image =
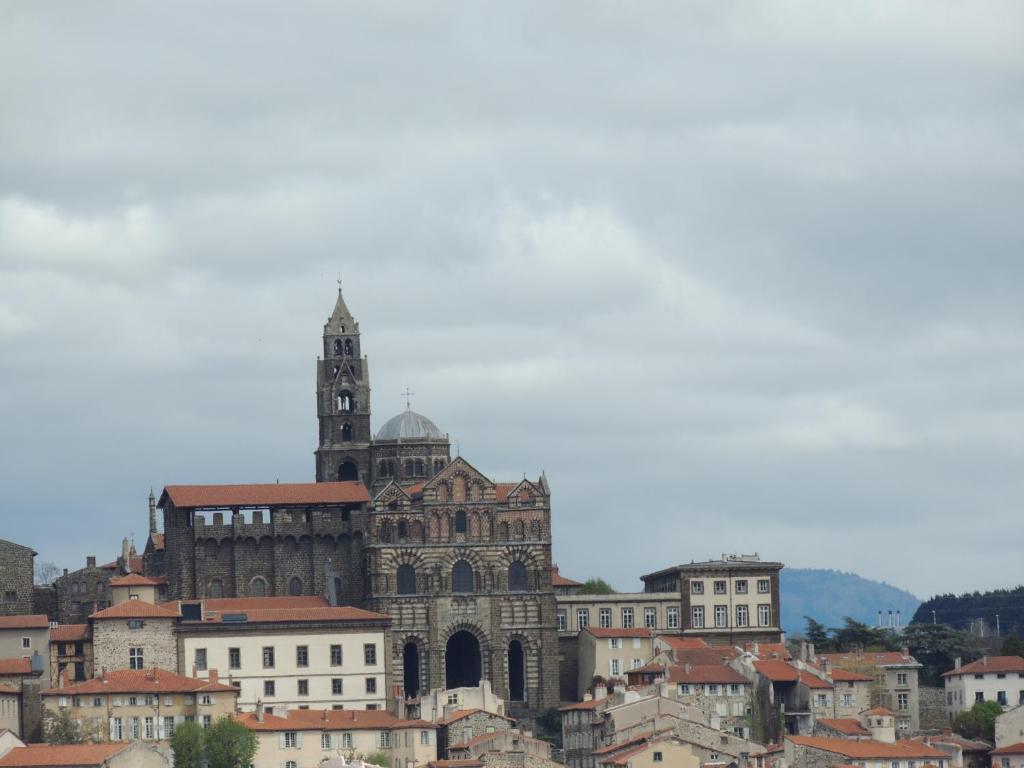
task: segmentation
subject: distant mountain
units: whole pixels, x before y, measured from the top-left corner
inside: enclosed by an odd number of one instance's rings
[[[855,574],[823,569],[783,568],[780,579],[782,626],[788,635],[802,634],[805,629],[805,616],[811,616],[828,628],[843,626],[844,617],[849,616],[873,627],[877,623],[878,611],[882,610],[887,622],[889,610],[900,611],[903,624],[909,624],[922,601],[909,592],[884,583],[867,579]]]
[[[1024,585],[1011,589],[996,589],[991,591],[968,593],[958,596],[949,594],[932,597],[920,606],[916,618],[922,622],[929,623],[933,620],[951,625],[964,631],[973,627],[981,634],[988,634],[995,629],[998,619],[1000,635],[1014,634],[1024,637]],[[986,629],[982,632],[977,625],[979,621],[984,622]]]

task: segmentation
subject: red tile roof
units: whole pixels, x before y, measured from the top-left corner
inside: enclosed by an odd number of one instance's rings
[[[83,766],[100,766],[108,759],[131,747],[133,743],[104,743],[100,744],[80,744],[66,745],[32,744],[11,749],[0,761],[2,768],[21,768]]]
[[[558,587],[561,586],[567,587],[574,586],[582,586],[582,583],[568,578],[561,575],[557,565],[553,565],[551,577],[552,586]]]
[[[0,616],[0,629],[28,629],[47,628],[49,625],[49,618],[44,614],[37,614],[33,615]]]
[[[743,650],[754,653],[755,644],[757,647],[756,655],[761,659],[770,659],[774,658],[786,660],[792,660],[792,655],[786,645],[781,643],[762,643],[746,642]]]
[[[216,508],[319,504],[354,503],[370,502],[370,496],[365,486],[359,481],[338,482],[249,484],[227,485],[174,485],[164,487],[159,507],[164,507],[168,500],[176,507],[193,508],[201,507]]]
[[[43,691],[43,695],[64,695],[122,693],[174,693],[205,692],[237,692],[238,688],[227,684],[183,676],[162,669],[149,669],[145,670],[117,670],[108,672],[103,676],[85,681]]]
[[[561,707],[559,711],[595,710],[600,705],[608,700],[608,697],[601,697],[603,698],[579,702],[571,704]]]
[[[799,681],[809,688],[816,689],[824,689],[831,690],[833,689],[833,685],[811,673],[806,671],[799,671]]]
[[[600,638],[652,638],[654,633],[650,628],[606,628],[590,626],[585,630],[595,637]]]
[[[76,642],[88,639],[89,633],[89,624],[67,624],[61,625],[50,630],[50,642]]]
[[[763,660],[755,661],[754,666],[758,672],[774,682],[796,682],[799,678],[798,670],[786,662],[778,659]]]
[[[875,707],[864,711],[860,713],[871,716],[894,716],[894,713],[890,710],[884,707]]]
[[[679,664],[688,663],[694,666],[702,666],[721,665],[732,659],[736,658],[736,653],[733,649],[723,646],[704,649],[700,649],[677,651],[672,652],[675,659]]]
[[[649,731],[621,742],[607,745],[597,748],[592,751],[592,755],[599,755],[612,753],[646,743],[650,739],[654,736],[654,731]]]
[[[483,713],[495,718],[503,719],[509,722],[515,722],[513,719],[496,713],[489,712],[485,710],[477,708],[470,708],[472,709],[457,710],[447,717],[444,721],[445,724],[451,724],[471,715],[478,713]]]
[[[658,638],[673,650],[682,651],[710,649],[711,647],[707,642],[700,638],[672,636],[673,635],[659,635]]]
[[[423,491],[426,481],[422,481],[403,489],[406,494],[411,498],[417,495],[421,495]]]
[[[869,676],[858,673],[848,671],[843,669],[833,668],[828,675],[835,682],[870,682],[874,679]]]
[[[669,667],[668,674],[668,681],[674,683],[689,683],[693,684],[708,683],[731,684],[749,684],[748,680],[735,670],[725,665],[690,666],[688,670],[685,665]]]
[[[888,743],[870,740],[855,740],[849,739],[791,735],[784,738],[794,744],[813,748],[857,759],[879,758],[884,759],[908,759],[931,758],[948,759],[948,755],[942,751],[921,743],[910,741],[900,741],[893,743]]]
[[[863,652],[837,653],[818,654],[820,658],[829,660],[832,665],[848,669],[852,667],[875,666],[921,666],[913,657],[899,652],[880,651],[874,652]]]
[[[112,578],[109,582],[110,586],[159,586],[167,583],[166,577],[149,577],[136,573],[132,573],[127,575]]]
[[[822,724],[822,725],[845,735],[869,736],[870,732],[861,725],[860,721],[854,718],[836,718],[832,719],[826,718],[820,718],[815,721]]]
[[[179,618],[179,613],[171,608],[136,599],[132,599],[91,614],[90,619],[142,618]]]
[[[1024,754],[1024,741],[1009,745],[1005,745],[991,751],[990,755],[1011,755]]]
[[[515,483],[495,483],[495,493],[497,501],[507,501],[509,495],[520,485],[520,481]]]
[[[285,716],[264,714],[262,721],[258,720],[255,713],[249,712],[236,714],[235,719],[251,730],[260,731],[336,730],[387,729],[391,730],[411,728],[422,729],[433,729],[435,725],[422,720],[404,720],[385,710],[322,710],[287,710]]]
[[[32,674],[31,663],[31,658],[16,658],[14,659],[0,659],[0,675],[10,676],[21,675],[28,675]]]
[[[12,686],[4,684],[0,684],[0,693],[10,695],[21,695],[21,690]]]
[[[944,673],[944,677],[971,674],[1018,672],[1024,672],[1024,658],[1017,656],[988,656]]]

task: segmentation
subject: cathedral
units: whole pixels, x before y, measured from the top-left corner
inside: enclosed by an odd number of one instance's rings
[[[558,655],[555,599],[551,582],[550,493],[546,478],[496,483],[459,456],[452,461],[449,438],[431,420],[408,409],[388,420],[374,435],[371,429],[369,366],[361,348],[360,331],[339,290],[335,306],[323,330],[323,356],[317,360],[318,447],[315,454],[315,483],[165,487],[158,505],[163,512],[164,532],[150,537],[162,545],[162,567],[172,599],[282,595],[326,595],[330,600],[388,614],[392,619],[392,682],[411,700],[431,689],[474,685],[486,678],[511,707],[534,712],[558,705]]]

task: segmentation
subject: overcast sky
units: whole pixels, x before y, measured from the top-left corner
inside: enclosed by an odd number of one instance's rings
[[[43,558],[75,569],[91,554],[111,560],[125,534],[145,544],[147,494],[167,483],[312,481],[316,440],[314,363],[340,273],[370,361],[374,429],[404,407],[403,387],[481,472],[503,481],[546,472],[552,487],[554,558],[571,577],[603,576],[622,589],[638,589],[640,573],[725,552],[754,552],[791,566],[840,568],[928,595],[1024,582],[1024,44],[1024,5],[1018,2],[394,3],[2,3],[0,17],[0,536],[34,546]]]

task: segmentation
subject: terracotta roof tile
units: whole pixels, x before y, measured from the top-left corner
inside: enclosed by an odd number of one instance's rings
[[[592,755],[599,755],[613,753],[639,744],[643,744],[654,735],[653,731],[646,732],[619,743],[615,743],[594,749]]]
[[[913,657],[899,652],[882,651],[874,652],[862,652],[836,653],[818,654],[819,658],[826,659],[835,667],[841,667],[845,669],[880,666],[921,666]]]
[[[761,659],[770,659],[775,658],[785,660],[792,660],[792,655],[786,645],[781,643],[762,643],[746,642],[744,645],[744,650],[755,654]],[[756,645],[757,650],[754,649]]]
[[[390,730],[411,728],[422,729],[434,729],[435,725],[422,720],[404,720],[385,710],[334,710],[312,709],[310,710],[287,710],[286,716],[265,714],[262,721],[258,720],[255,713],[249,712],[236,714],[235,719],[251,730],[258,731],[336,730],[386,729]]]
[[[861,714],[872,716],[894,716],[894,713],[890,710],[884,707],[875,707],[863,711]]]
[[[832,668],[828,675],[835,682],[870,682],[874,679],[869,676],[847,670],[836,668]]]
[[[136,573],[132,573],[127,575],[112,578],[109,582],[110,586],[156,586],[165,585],[167,581],[166,577],[149,577]]]
[[[149,669],[145,670],[121,670],[109,671],[104,676],[77,683],[43,691],[43,695],[66,695],[116,693],[156,693],[221,692],[238,691],[237,687],[221,683],[212,683],[207,680],[188,677],[160,669]]]
[[[944,673],[943,677],[973,674],[1019,672],[1024,672],[1024,658],[1017,656],[988,656]]]
[[[67,624],[61,625],[50,630],[50,642],[75,642],[88,639],[89,635],[89,624]]]
[[[924,744],[910,741],[900,741],[893,743],[887,743],[870,740],[860,740],[807,736],[786,736],[786,740],[798,745],[809,747],[857,759],[877,758],[886,759],[909,759],[932,758],[948,759],[948,755],[944,752]]]
[[[44,614],[37,614],[33,615],[0,616],[0,629],[26,629],[47,628],[49,625],[49,618]]]
[[[66,745],[32,744],[10,750],[0,761],[0,766],[7,768],[19,767],[20,768],[82,766],[99,766],[111,757],[131,747],[132,743],[104,743],[102,744],[80,744]]]
[[[799,678],[798,670],[786,662],[781,660],[773,659],[755,661],[754,666],[757,672],[774,682],[796,682]]]
[[[32,674],[31,663],[31,658],[16,658],[14,659],[0,659],[0,675],[12,676],[17,675],[28,675]]]
[[[582,583],[568,578],[561,575],[557,565],[553,565],[552,568],[551,580],[552,586],[561,586],[565,587],[576,586],[582,586]]]
[[[836,718],[832,719],[826,718],[820,718],[816,721],[833,730],[846,735],[852,735],[863,736],[870,735],[870,731],[864,728],[858,720],[854,718]]]
[[[316,504],[361,503],[371,501],[365,485],[357,481],[341,482],[244,484],[230,485],[171,485],[164,488],[159,505],[162,509],[168,500],[177,508],[218,508]]]
[[[520,485],[520,481],[515,483],[495,483],[495,495],[497,501],[507,501],[509,495]]]
[[[1011,755],[1024,754],[1024,742],[1020,742],[1014,744],[1002,746],[991,751],[989,754],[994,755]]]
[[[603,698],[579,702],[560,707],[560,711],[592,710],[608,700],[608,697],[601,697]]]
[[[668,645],[672,650],[683,651],[711,649],[711,646],[707,642],[700,638],[671,636],[672,635],[659,635],[658,639]]]
[[[93,619],[140,618],[179,618],[179,613],[171,608],[147,602],[142,600],[135,599],[126,601],[94,613],[88,618]]]
[[[202,621],[184,621],[183,625],[194,626],[201,624],[221,624],[226,615],[236,614],[245,614],[247,624],[260,623],[302,623],[325,622],[372,622],[384,624],[392,622],[388,615],[348,606],[319,606],[317,607],[290,607],[245,609],[241,608],[229,610],[214,611],[206,610]]]
[[[0,693],[10,695],[21,695],[21,690],[15,687],[5,684],[0,683]]]
[[[313,608],[330,607],[329,601],[320,596],[273,596],[269,597],[210,598],[199,601],[173,601],[161,604],[174,609],[183,602],[202,602],[205,611],[239,612],[249,610],[288,608]]]
[[[833,689],[833,685],[813,674],[806,671],[799,671],[799,681],[809,688],[816,689],[826,689],[831,690]]]
[[[688,670],[685,665],[669,667],[668,680],[673,683],[687,683],[696,684],[707,683],[730,684],[749,684],[748,680],[735,670],[725,665],[690,666]]]
[[[446,724],[451,724],[474,714],[483,713],[492,717],[503,719],[514,724],[514,719],[502,715],[477,708],[470,708],[472,709],[456,710],[443,721]]]

